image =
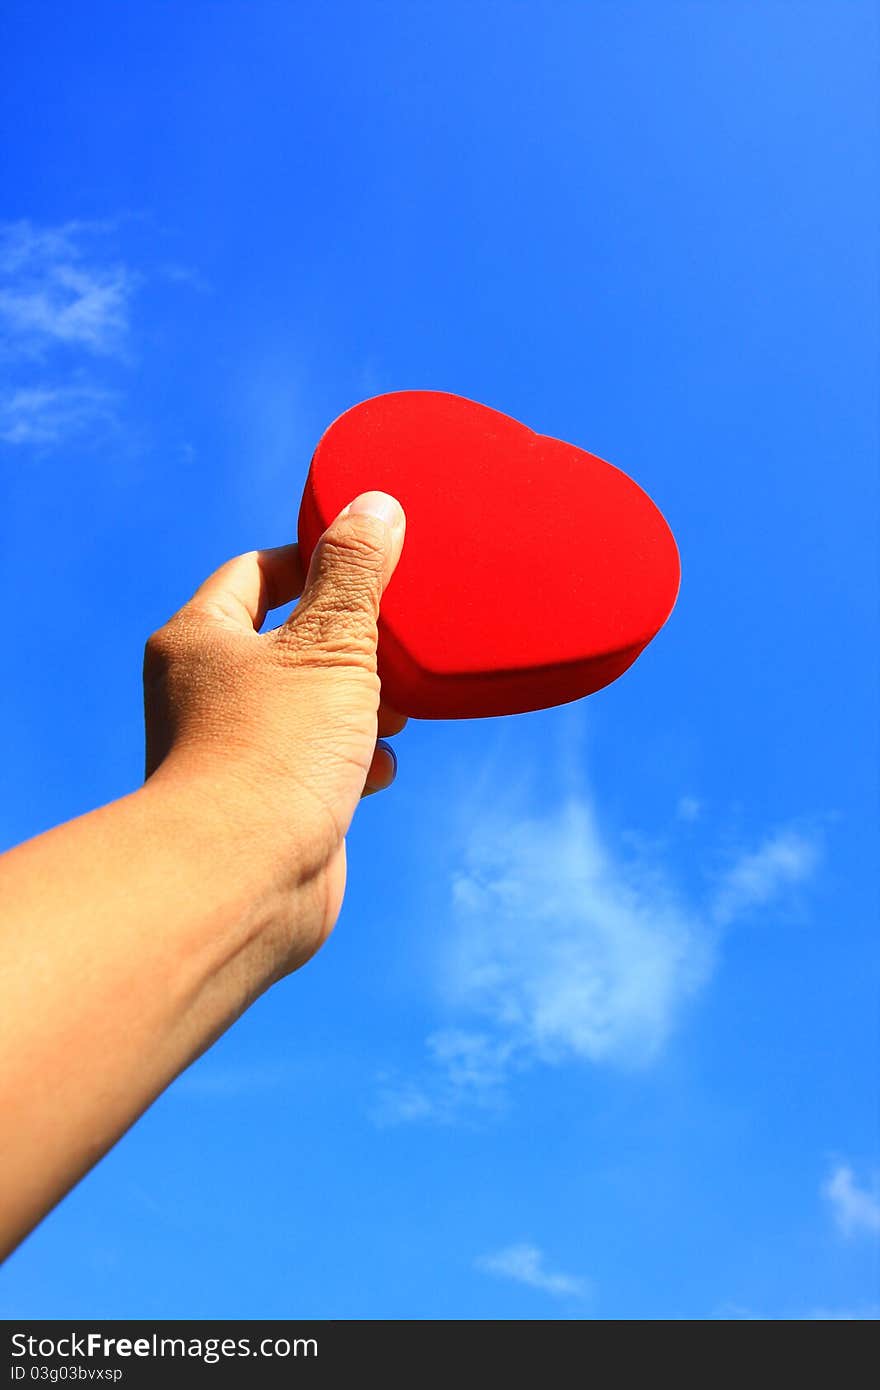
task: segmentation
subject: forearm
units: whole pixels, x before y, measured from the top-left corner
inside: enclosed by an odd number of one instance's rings
[[[296,883],[277,851],[262,853],[259,833],[251,828],[246,839],[229,833],[235,809],[216,803],[204,788],[155,778],[137,793],[27,843],[0,858],[0,1104],[3,1116],[0,1143],[0,1253],[8,1250],[116,1140],[182,1068],[195,1058],[280,972],[285,947],[278,934],[295,932],[296,894],[310,892],[308,883]]]

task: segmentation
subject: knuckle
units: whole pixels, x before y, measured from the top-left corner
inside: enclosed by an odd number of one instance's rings
[[[343,669],[349,672],[357,671],[376,678],[378,693],[378,678],[376,674],[376,659],[374,650],[370,644],[350,641],[343,647],[333,643],[312,643],[304,654],[305,664],[314,669]]]
[[[342,562],[347,566],[372,574],[381,573],[384,563],[384,528],[381,522],[368,516],[357,515],[346,518],[323,537],[322,548],[328,560]]]
[[[173,622],[169,622],[155,631],[149,636],[145,645],[144,660],[145,669],[149,671],[154,670],[160,670],[166,667],[179,649],[180,639],[174,628]]]
[[[274,638],[286,663],[302,666],[341,667],[355,667],[371,672],[376,671],[376,626],[373,620],[352,621],[350,616],[341,624],[339,613],[315,608],[299,615],[295,623],[277,631]]]
[[[150,674],[161,674],[191,650],[196,638],[196,626],[185,610],[181,610],[149,636],[145,645],[144,662],[145,671]]]

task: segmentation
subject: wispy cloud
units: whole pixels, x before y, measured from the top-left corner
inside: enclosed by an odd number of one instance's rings
[[[679,798],[676,809],[676,813],[679,819],[688,822],[695,822],[699,817],[702,810],[702,804],[699,799],[691,795],[684,795]]]
[[[544,1254],[536,1245],[524,1244],[509,1245],[491,1255],[483,1255],[475,1261],[475,1266],[483,1272],[504,1279],[512,1279],[514,1283],[525,1284],[532,1289],[537,1289],[556,1298],[585,1298],[589,1293],[589,1285],[585,1279],[546,1268]]]
[[[514,1041],[493,1037],[481,1032],[450,1028],[431,1033],[426,1040],[428,1059],[427,1073],[417,1080],[381,1075],[371,1117],[381,1126],[426,1120],[441,1124],[457,1121],[465,1108],[472,1114],[485,1114],[498,1111],[504,1103],[504,1087],[510,1074],[519,1064],[517,1045]]]
[[[25,220],[0,225],[0,353],[7,385],[0,398],[0,441],[11,446],[53,447],[86,429],[114,421],[119,395],[106,379],[110,364],[127,362],[131,332],[131,301],[139,278],[105,249],[112,229],[106,224],[74,222],[43,228]]]
[[[470,834],[451,884],[450,925],[444,1003],[451,1025],[428,1036],[426,1064],[418,1080],[383,1079],[376,1116],[381,1123],[428,1119],[441,1122],[498,1106],[511,1075],[530,1066],[571,1063],[641,1067],[657,1058],[688,1007],[713,973],[723,930],[758,907],[765,909],[816,870],[818,847],[807,835],[791,830],[777,831],[729,865],[707,900],[697,904],[680,887],[656,850],[616,851],[601,827],[589,796],[572,796],[562,810],[541,816],[499,815]]]
[[[718,887],[713,906],[714,920],[722,925],[726,925],[756,908],[767,905],[785,890],[806,881],[813,875],[819,861],[819,849],[817,841],[801,832],[791,829],[783,829],[770,836],[755,851],[741,855],[726,873]]]
[[[637,1063],[650,1059],[665,1042],[679,1007],[706,978],[713,952],[697,921],[656,868],[615,857],[601,834],[594,810],[585,799],[571,799],[561,812],[541,819],[503,820],[478,832],[467,848],[465,866],[453,879],[452,894],[457,923],[450,977],[456,1005],[491,1022],[511,1045],[551,1062],[569,1057]]]
[[[545,1264],[545,1256],[539,1248],[528,1243],[521,1243],[508,1246],[494,1253],[479,1257],[475,1262],[477,1268],[486,1273],[522,1284],[560,1298],[583,1298],[589,1295],[590,1287],[587,1281],[579,1277],[548,1269]]]
[[[880,1314],[880,1305],[868,1305],[857,1308],[830,1309],[826,1308],[815,1308],[805,1311],[772,1314],[759,1312],[747,1307],[730,1302],[721,1306],[713,1315],[713,1319],[720,1320],[876,1320]]]
[[[72,222],[56,228],[38,228],[26,220],[0,226],[0,339],[8,355],[41,357],[58,346],[76,348],[97,355],[119,354],[124,348],[129,328],[129,306],[136,279],[124,265],[99,259],[88,249],[96,234],[106,230],[100,225]]]
[[[179,263],[170,262],[159,266],[159,274],[165,279],[175,284],[183,285],[201,294],[212,294],[212,288],[209,282],[195,269],[190,266]]]
[[[0,395],[0,439],[9,444],[52,445],[99,423],[111,422],[115,415],[116,394],[93,385],[21,388]]]
[[[177,1097],[196,1098],[208,1100],[226,1100],[289,1092],[302,1084],[304,1077],[314,1077],[314,1068],[291,1062],[259,1062],[234,1064],[219,1064],[209,1056],[182,1074],[174,1084],[173,1092]]]
[[[835,1166],[822,1188],[822,1194],[830,1204],[838,1227],[844,1236],[851,1237],[863,1234],[880,1234],[880,1192],[876,1183],[871,1188],[859,1185],[853,1170],[848,1164],[840,1163]]]

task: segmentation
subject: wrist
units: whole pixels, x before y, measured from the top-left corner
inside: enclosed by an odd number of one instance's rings
[[[146,809],[146,823],[202,905],[195,931],[206,929],[219,948],[211,968],[222,971],[226,955],[244,953],[250,960],[247,970],[256,993],[307,959],[320,943],[322,903],[322,885],[329,854],[308,831],[309,819],[277,805],[277,784],[270,798],[248,765],[240,766],[235,758],[225,758],[222,765],[188,752],[174,753],[160,767],[135,795]]]

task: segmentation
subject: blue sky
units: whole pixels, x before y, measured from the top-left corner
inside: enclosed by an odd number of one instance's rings
[[[614,461],[648,489],[669,518],[682,552],[683,590],[671,621],[629,674],[585,703],[507,720],[411,724],[399,740],[399,783],[361,808],[349,838],[350,886],[337,932],[316,961],[274,990],[172,1089],[9,1262],[0,1279],[5,1317],[865,1318],[878,1315],[877,953],[877,227],[876,8],[863,3],[330,3],[45,4],[5,6],[0,104],[7,134],[0,253],[3,660],[3,844],[10,844],[134,787],[141,773],[140,662],[144,638],[229,554],[291,539],[309,456],[325,425],[353,402],[386,389],[431,388],[464,393]]]

